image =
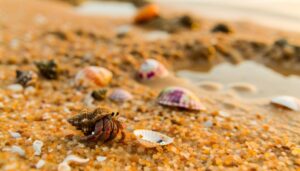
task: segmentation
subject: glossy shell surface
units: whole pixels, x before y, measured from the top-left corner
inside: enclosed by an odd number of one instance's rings
[[[78,72],[75,78],[75,83],[77,86],[90,87],[96,86],[101,87],[108,85],[112,79],[113,74],[112,73],[112,72],[107,69],[102,67],[90,66],[83,69]]]
[[[170,137],[161,133],[155,131],[149,130],[145,130],[142,129],[138,130],[134,130],[134,134],[137,138],[140,144],[148,148],[152,148],[154,147],[167,145],[173,143],[173,138]]]
[[[147,59],[141,66],[138,72],[138,78],[141,80],[150,80],[158,78],[162,78],[168,75],[169,73],[165,66],[156,60],[152,59]]]
[[[137,13],[134,19],[134,22],[137,23],[143,23],[148,21],[158,16],[159,14],[159,9],[157,5],[153,4],[148,4],[150,5],[147,5],[141,8]]]
[[[278,106],[279,106],[295,111],[300,111],[300,100],[294,97],[288,96],[279,96],[271,99],[271,104]]]
[[[157,99],[157,102],[162,105],[177,107],[192,110],[205,110],[205,109],[204,105],[200,102],[198,97],[193,94],[193,93],[186,89],[181,87],[168,87],[164,89],[163,89],[159,95]]]

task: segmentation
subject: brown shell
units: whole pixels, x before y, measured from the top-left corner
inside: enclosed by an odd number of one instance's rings
[[[91,112],[89,112],[85,111],[67,120],[72,125],[76,127],[76,129],[81,130],[84,134],[85,135],[90,135],[94,131],[96,123],[100,120],[104,118],[104,117],[112,114],[115,113],[106,108],[98,108]]]

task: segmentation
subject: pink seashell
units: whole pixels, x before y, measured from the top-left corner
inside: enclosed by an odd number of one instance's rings
[[[159,104],[169,106],[178,107],[186,109],[195,110],[205,110],[205,108],[201,102],[199,101],[198,97],[188,90],[184,88],[178,87],[168,87],[164,89],[163,89],[159,95],[157,100]]]
[[[123,89],[117,89],[113,91],[109,96],[110,99],[114,101],[121,102],[127,101],[133,99],[133,97],[131,93]]]
[[[140,80],[149,80],[157,78],[162,78],[168,75],[169,73],[167,69],[166,69],[164,65],[157,61],[153,59],[147,59],[141,66],[138,72],[138,76]]]
[[[102,67],[90,66],[83,69],[78,72],[75,78],[75,84],[78,86],[88,87],[93,86],[97,86],[102,87],[108,85],[112,79],[112,72],[107,69]]]

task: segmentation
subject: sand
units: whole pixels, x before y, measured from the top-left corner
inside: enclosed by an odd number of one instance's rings
[[[278,63],[260,56],[273,47],[273,42],[283,36],[296,45],[300,35],[274,30],[249,23],[230,23],[234,30],[235,34],[213,34],[208,31],[217,22],[203,19],[199,30],[179,32],[162,41],[150,42],[145,40],[143,36],[147,31],[140,27],[134,27],[128,36],[119,39],[114,31],[117,27],[131,23],[128,19],[113,19],[106,17],[81,16],[74,12],[71,6],[59,2],[28,0],[1,0],[0,5],[0,103],[0,150],[0,170],[36,170],[36,164],[46,162],[37,170],[57,170],[58,166],[68,155],[73,154],[90,160],[85,164],[71,164],[72,170],[233,170],[300,170],[299,129],[300,113],[278,108],[269,104],[269,99],[258,101],[248,101],[233,95],[201,90],[186,80],[182,80],[172,75],[158,82],[142,83],[136,80],[136,72],[144,59],[153,58],[160,61],[173,73],[178,69],[213,65],[224,61],[238,62],[249,58],[262,63],[278,65]],[[108,68],[113,72],[114,77],[107,89],[124,88],[134,95],[132,102],[116,103],[108,99],[94,102],[94,106],[104,106],[120,111],[119,119],[125,126],[126,140],[121,144],[117,140],[104,144],[99,143],[93,146],[78,141],[75,137],[83,135],[68,123],[67,119],[87,108],[84,99],[93,89],[77,89],[74,85],[75,74],[85,66],[96,65]],[[192,90],[207,108],[207,111],[196,112],[161,106],[156,103],[156,98],[162,88],[171,85],[181,86]],[[15,81],[15,69],[38,71],[33,62],[54,58],[62,72],[57,80],[49,80],[39,77],[35,87],[21,88],[17,86],[8,89]],[[174,143],[167,146],[148,149],[139,144],[133,134],[134,129],[149,129],[163,133],[174,138]],[[32,145],[35,140],[43,141],[42,153],[36,156]],[[283,60],[297,72],[298,61],[293,58]],[[105,156],[106,160],[98,161],[99,156]]]

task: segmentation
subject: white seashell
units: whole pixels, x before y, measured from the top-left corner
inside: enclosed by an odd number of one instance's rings
[[[38,169],[42,168],[45,164],[45,161],[41,159],[36,163],[35,167]]]
[[[41,154],[43,143],[43,142],[39,140],[35,140],[33,143],[33,148],[35,152],[34,151],[34,155],[38,155],[37,156]]]
[[[106,160],[108,158],[104,156],[97,156],[96,159],[98,162],[101,162]]]
[[[300,100],[294,97],[288,96],[280,96],[276,97],[271,100],[271,104],[287,108],[294,111],[300,111]]]
[[[138,142],[148,148],[152,148],[158,146],[162,146],[167,145],[173,142],[173,138],[169,137],[168,136],[158,132],[149,130],[134,130],[134,133],[137,138]]]
[[[9,131],[10,135],[14,138],[20,138],[21,136],[21,134],[17,132],[15,132]]]
[[[19,84],[12,84],[7,87],[7,88],[12,91],[16,92],[20,92],[23,91],[23,86]]]
[[[73,162],[80,163],[81,164],[86,163],[90,160],[88,159],[81,158],[75,155],[68,155],[64,160],[63,162],[69,163]]]
[[[19,146],[13,145],[10,149],[11,152],[16,153],[17,153],[21,156],[25,156],[25,151]]]
[[[71,168],[68,163],[64,162],[63,162],[59,164],[58,167],[58,171],[71,171]]]
[[[114,101],[121,102],[129,101],[129,100],[133,99],[133,97],[131,93],[123,89],[117,89],[113,91],[109,96],[110,99]]]

